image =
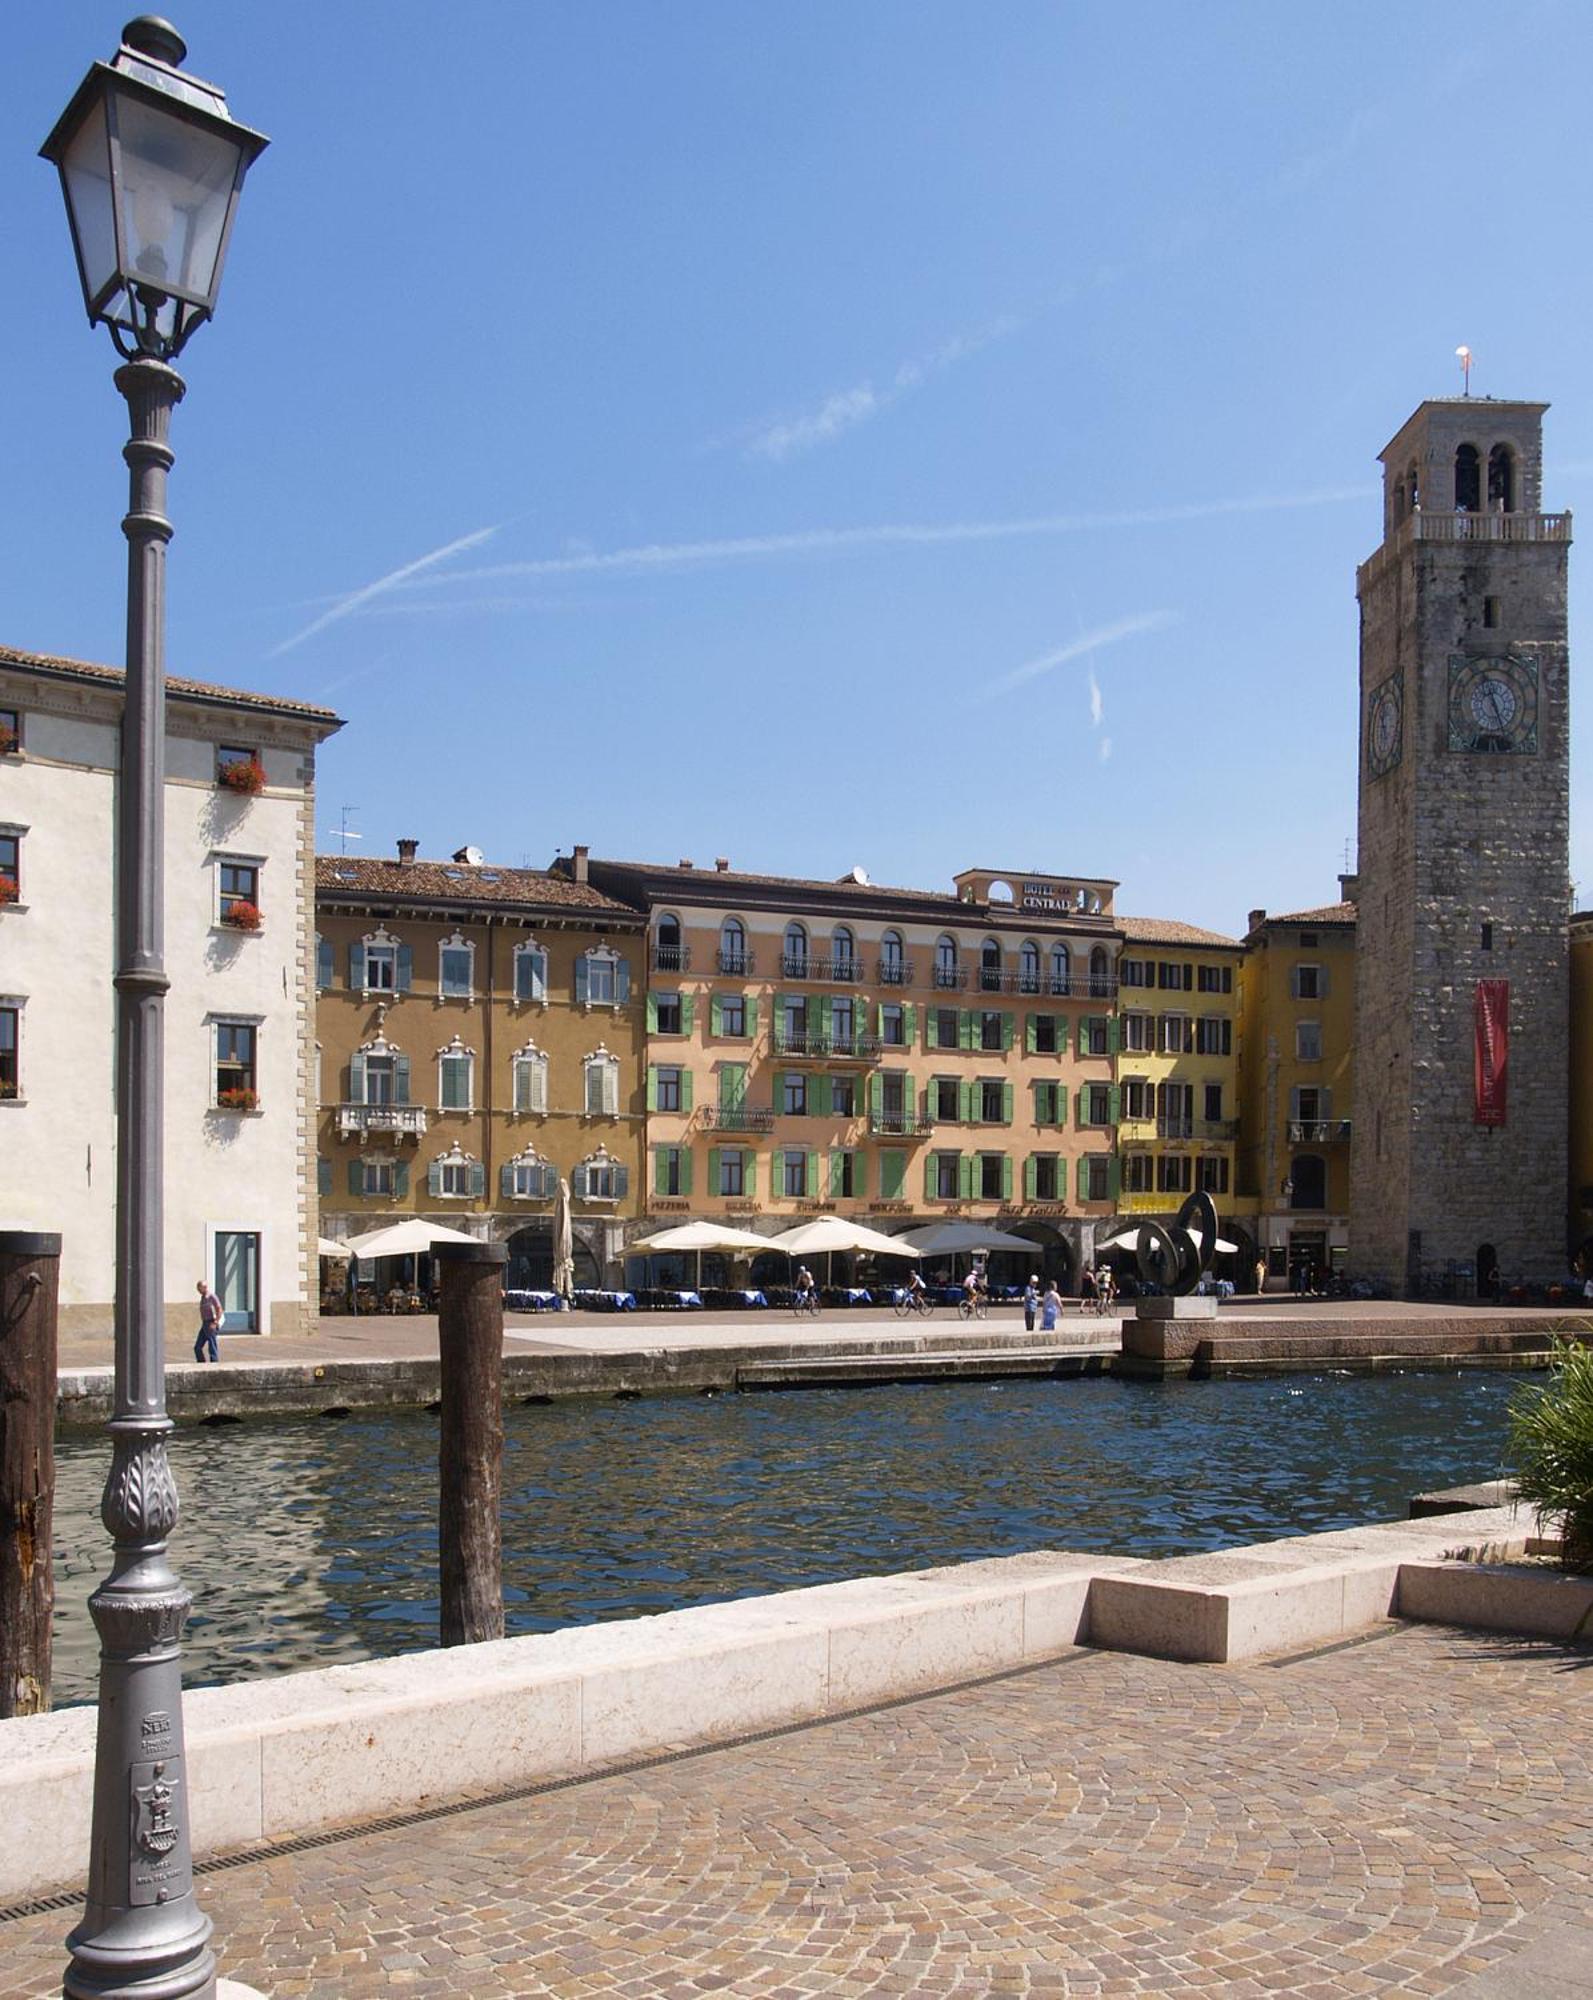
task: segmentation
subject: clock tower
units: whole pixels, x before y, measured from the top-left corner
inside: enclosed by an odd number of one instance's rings
[[[1350,1178],[1350,1269],[1406,1291],[1470,1266],[1483,1284],[1492,1266],[1506,1279],[1565,1271],[1569,908],[1567,570],[1571,517],[1541,512],[1541,418],[1546,405],[1465,397],[1424,402],[1384,450],[1384,541],[1357,574],[1361,626],[1355,1093]]]

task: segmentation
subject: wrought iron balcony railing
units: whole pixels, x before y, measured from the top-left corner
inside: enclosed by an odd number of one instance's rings
[[[1160,1114],[1156,1119],[1157,1137],[1182,1140],[1192,1139],[1194,1135],[1194,1121],[1192,1116],[1179,1116],[1168,1114]]]
[[[1288,1127],[1289,1143],[1294,1144],[1323,1144],[1346,1143],[1350,1141],[1352,1121],[1348,1119],[1290,1120]]]
[[[338,1106],[338,1135],[342,1139],[375,1135],[419,1138],[427,1131],[428,1113],[425,1106],[410,1105],[343,1103]]]
[[[776,1115],[773,1107],[742,1105],[709,1105],[702,1108],[701,1121],[704,1129],[741,1132],[767,1132],[772,1130]]]
[[[915,967],[911,961],[880,958],[876,964],[876,980],[879,985],[893,987],[911,987],[915,982]]]
[[[689,969],[691,956],[689,947],[682,945],[669,945],[655,942],[653,957],[653,965],[656,970],[677,972]]]
[[[968,983],[967,968],[937,964],[932,969],[932,985],[936,990],[953,991],[965,989]]]
[[[913,1136],[924,1130],[924,1123],[913,1110],[904,1108],[896,1110],[886,1109],[869,1112],[869,1129],[872,1134],[890,1136]]]
[[[755,954],[749,950],[737,951],[721,947],[717,956],[717,970],[722,976],[737,977],[749,977],[755,972]]]

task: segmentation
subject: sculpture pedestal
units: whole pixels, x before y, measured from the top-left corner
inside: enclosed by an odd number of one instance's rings
[[[1136,1302],[1133,1316],[1124,1318],[1122,1330],[1122,1369],[1127,1374],[1157,1379],[1190,1375],[1197,1357],[1197,1352],[1217,1318],[1218,1301],[1215,1296],[1187,1295],[1144,1298]]]

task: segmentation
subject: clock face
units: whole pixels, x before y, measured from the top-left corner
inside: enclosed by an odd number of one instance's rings
[[[1402,701],[1400,681],[1396,676],[1383,683],[1371,696],[1368,714],[1367,745],[1368,763],[1373,776],[1383,775],[1398,762],[1401,750],[1402,722]]]
[[[1449,665],[1449,749],[1453,752],[1496,755],[1537,753],[1538,683],[1536,662],[1523,656],[1480,659],[1452,655]]]

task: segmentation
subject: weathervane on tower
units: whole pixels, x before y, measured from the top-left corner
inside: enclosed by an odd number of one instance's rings
[[[1455,350],[1457,359],[1461,362],[1463,381],[1463,396],[1469,398],[1469,381],[1472,363],[1472,353],[1468,345],[1461,345]]]

